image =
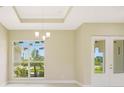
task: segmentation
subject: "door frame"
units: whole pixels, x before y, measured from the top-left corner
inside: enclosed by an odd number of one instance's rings
[[[113,69],[110,69],[110,65],[112,64],[112,68],[114,68],[114,58],[113,51],[114,53],[113,41],[116,40],[124,40],[124,36],[93,36],[92,38],[91,45],[92,43],[91,56],[91,61],[92,59],[91,64],[91,85],[96,86],[124,86],[124,73],[117,73],[115,75]],[[94,46],[95,40],[105,40],[105,62],[104,60],[105,64],[105,73],[103,74],[95,74],[94,71]],[[108,78],[104,78],[104,74],[105,76]],[[111,58],[110,56],[111,54]],[[104,80],[105,79],[107,80]]]

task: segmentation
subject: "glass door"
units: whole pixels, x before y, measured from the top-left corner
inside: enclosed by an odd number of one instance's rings
[[[92,85],[97,86],[124,86],[124,37],[120,37],[104,36],[96,36],[98,37],[93,37],[92,40],[93,41],[92,44],[92,78],[91,82],[92,80]]]
[[[113,73],[117,74],[122,73],[124,73],[124,40],[114,40],[113,43],[113,49],[114,47],[113,52],[114,56],[113,54],[114,59],[113,64]]]
[[[92,40],[92,69],[91,73],[92,77],[91,80],[91,84],[94,86],[100,86],[105,85],[103,86],[108,86],[109,82],[109,71],[108,67],[109,63],[109,53],[107,52],[109,49],[109,43],[107,39],[107,37],[101,36],[96,36],[98,37],[93,37]]]
[[[111,57],[111,60],[110,69],[109,69],[111,73],[111,81],[110,85],[113,86],[124,86],[124,37],[111,37],[111,46],[110,44],[112,52],[110,52],[111,54],[110,59]]]

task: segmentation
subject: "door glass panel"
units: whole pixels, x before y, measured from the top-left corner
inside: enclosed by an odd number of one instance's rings
[[[94,50],[94,73],[100,73],[98,74],[103,73],[105,72],[105,64],[104,59],[105,61],[105,40],[98,40],[100,41],[95,41]]]
[[[114,65],[113,63],[114,69],[113,68],[114,72],[115,73],[124,73],[124,40],[116,40],[112,43],[114,43]]]

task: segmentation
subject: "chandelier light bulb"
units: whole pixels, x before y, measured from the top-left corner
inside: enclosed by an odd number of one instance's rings
[[[46,38],[50,38],[51,33],[50,32],[46,32]]]
[[[45,41],[46,37],[43,35],[42,37],[43,41]]]
[[[38,38],[39,38],[39,32],[35,32],[35,37]]]

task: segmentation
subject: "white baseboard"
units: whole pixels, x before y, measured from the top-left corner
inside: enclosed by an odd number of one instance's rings
[[[37,84],[50,83],[71,83],[76,84],[81,87],[91,87],[91,85],[84,85],[81,83],[75,80],[20,80],[22,81],[18,80],[20,81],[16,80],[11,80],[13,81],[9,81],[8,83],[17,84],[22,84],[26,83],[31,84]]]
[[[81,87],[83,87],[83,84],[77,81],[76,80],[76,84],[80,86]]]
[[[0,87],[3,87],[9,83],[7,82],[1,82],[0,85]]]
[[[35,80],[22,80],[24,81],[20,80],[22,81],[13,80],[8,82],[9,83],[17,83],[15,84],[20,83],[20,84],[25,83],[32,83],[36,84],[37,82],[37,84],[44,83],[76,83],[76,81],[74,80],[37,80],[39,81]]]
[[[85,85],[77,81],[76,80],[76,84],[80,86],[81,87],[91,87],[91,85]]]

